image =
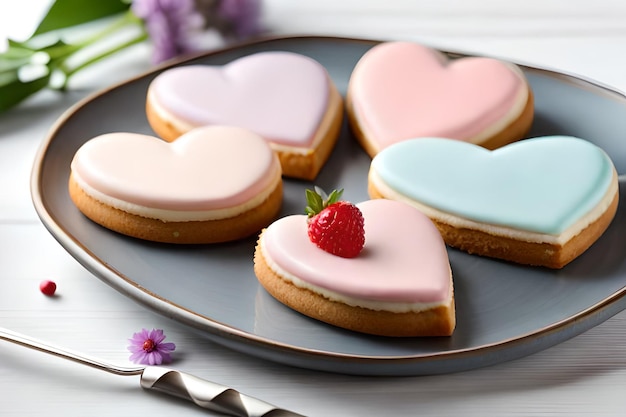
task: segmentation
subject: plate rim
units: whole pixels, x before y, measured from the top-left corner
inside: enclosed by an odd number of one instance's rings
[[[71,119],[73,115],[85,106],[112,91],[143,78],[198,59],[237,50],[241,48],[281,41],[312,41],[345,42],[372,45],[388,41],[360,38],[308,35],[270,36],[232,44],[227,47],[190,55],[169,61],[88,95],[71,106],[56,119],[38,148],[32,166],[30,180],[30,194],[36,213],[45,227],[66,251],[95,276],[125,296],[154,311],[200,332],[218,343],[252,355],[294,366],[347,374],[388,375],[418,375],[448,373],[472,369],[506,361],[538,352],[571,338],[597,325],[626,308],[626,285],[616,292],[583,310],[551,324],[517,336],[478,346],[444,351],[414,354],[379,356],[334,352],[297,346],[247,332],[222,323],[177,304],[136,284],[133,280],[110,267],[59,225],[48,210],[43,197],[42,178],[44,162],[49,148],[61,127]],[[479,352],[493,353],[509,347],[518,347],[533,342],[538,338],[549,340],[546,345],[534,351],[502,360],[494,359],[478,366],[455,367],[453,371],[431,369],[427,372],[417,372],[413,367],[404,373],[402,368],[408,364],[417,365],[445,360],[464,360]],[[549,74],[553,78],[594,88],[626,102],[626,95],[617,89],[585,77],[540,66],[504,59],[526,70]],[[433,48],[450,56],[488,56]],[[328,366],[317,362],[315,367],[302,366],[302,357],[306,360],[334,362]],[[579,329],[573,334],[566,336],[558,330],[579,324]],[[286,351],[299,357],[293,359],[277,360],[276,355]],[[354,367],[363,364],[373,365],[367,371]],[[251,343],[260,351],[250,352]]]

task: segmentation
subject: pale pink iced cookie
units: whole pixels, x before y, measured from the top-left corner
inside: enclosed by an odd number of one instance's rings
[[[370,200],[357,205],[363,214],[365,231],[365,246],[359,255],[353,258],[336,256],[317,247],[307,236],[307,215],[293,215],[279,219],[264,230],[259,238],[255,254],[255,273],[262,286],[276,299],[300,313],[333,325],[364,333],[387,336],[449,336],[455,328],[455,316],[452,274],[445,245],[437,229],[428,217],[409,205],[391,200]]]
[[[72,161],[69,189],[71,199],[82,213],[95,222],[116,232],[146,240],[171,243],[213,243],[235,240],[256,234],[277,217],[282,201],[282,178],[279,160],[262,137],[242,128],[213,126],[196,129],[182,136],[175,142],[169,143],[152,136],[130,133],[109,133],[89,140],[77,151]]]
[[[566,136],[548,136],[522,140],[492,151],[460,141],[440,138],[422,138],[405,141],[386,148],[372,160],[368,183],[369,194],[373,198],[385,198],[406,202],[428,215],[437,225],[447,244],[470,253],[531,265],[562,268],[587,250],[605,231],[615,216],[619,198],[617,173],[611,160],[603,150],[590,142],[579,138]]]
[[[358,141],[372,157],[388,146],[407,139],[421,137],[442,137],[461,140],[494,149],[524,137],[532,123],[534,112],[532,91],[521,69],[513,64],[494,59],[479,57],[468,57],[451,60],[438,51],[415,43],[405,42],[385,42],[375,46],[363,55],[352,72],[347,93],[347,112],[352,129]]]
[[[338,138],[343,116],[343,99],[323,66],[311,58],[295,53],[274,51],[253,54],[233,61],[223,66],[193,65],[176,67],[165,71],[156,77],[149,86],[146,108],[149,122],[156,133],[167,141],[173,141],[182,134],[198,126],[219,124],[246,128],[264,137],[278,155],[285,176],[311,180],[315,178],[328,158]]]

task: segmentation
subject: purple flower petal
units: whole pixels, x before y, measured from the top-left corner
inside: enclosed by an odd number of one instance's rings
[[[196,11],[193,0],[134,0],[132,4],[131,9],[136,16],[144,20],[146,29],[154,45],[153,62],[158,63],[184,53],[195,51],[193,40],[194,33],[202,30],[204,23],[202,16]]]
[[[129,358],[132,362],[150,365],[159,365],[163,363],[167,363],[171,361],[171,357],[170,353],[176,349],[175,344],[170,342],[163,343],[166,337],[162,329],[153,329],[149,331],[143,328],[140,332],[134,333],[132,338],[127,340],[130,342],[128,349],[131,353]]]
[[[158,345],[158,344],[162,342],[165,338],[164,334],[162,330],[153,329],[150,333],[149,332],[148,338]]]
[[[231,29],[236,37],[243,38],[259,33],[261,30],[260,24],[261,8],[261,2],[258,0],[220,0],[219,13],[222,18],[229,21]]]

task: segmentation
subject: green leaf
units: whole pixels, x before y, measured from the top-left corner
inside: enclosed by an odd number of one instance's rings
[[[77,51],[81,47],[74,45],[65,43],[61,40],[59,40],[53,44],[41,48],[37,51],[40,52],[47,53],[50,59],[56,59],[61,57],[65,57]]]
[[[0,112],[5,111],[15,106],[33,94],[43,89],[48,85],[51,75],[49,72],[41,77],[25,82],[21,81],[17,70],[13,72],[0,73]]]
[[[37,49],[32,47],[25,42],[21,42],[10,39],[8,39],[8,46],[7,50],[2,55],[13,56],[18,56],[31,55]]]
[[[9,49],[5,52],[11,57],[18,57],[31,56],[35,53],[42,52],[48,54],[51,59],[54,59],[60,57],[64,57],[73,53],[80,49],[82,45],[69,44],[60,39],[56,38],[47,39],[47,43],[44,44],[40,42],[37,47],[32,46],[29,42],[18,42],[9,40]]]
[[[51,6],[47,13],[39,24],[32,36],[32,37],[55,30],[62,29],[82,24],[117,14],[125,11],[130,8],[130,2],[122,0],[56,0]]]
[[[81,48],[75,45],[65,43],[61,40],[52,40],[47,45],[36,48],[30,47],[27,43],[17,42],[9,40],[9,47],[4,53],[0,53],[0,73],[16,70],[23,66],[34,63],[45,64],[52,61],[65,58]]]
[[[310,189],[305,189],[305,197],[307,202],[307,206],[305,208],[305,213],[310,217],[311,217],[319,213],[323,208],[323,203],[322,198],[320,194]]]
[[[30,60],[34,52],[29,50],[19,48],[9,47],[4,53],[0,53],[0,73],[8,71],[16,71],[20,67],[30,62]]]
[[[328,195],[321,189],[317,187],[316,186],[316,191],[321,194],[323,201],[324,207],[326,207],[340,200],[344,190],[342,189],[338,190],[334,190]]]
[[[339,190],[333,190],[329,196],[319,187],[315,186],[313,190],[309,189],[305,189],[305,197],[308,205],[305,208],[305,213],[310,217],[314,216],[330,205],[338,201],[343,193],[343,189]]]
[[[0,54],[0,73],[17,70],[20,67],[29,63],[30,59],[30,56],[10,58],[11,57],[5,57],[4,54]]]

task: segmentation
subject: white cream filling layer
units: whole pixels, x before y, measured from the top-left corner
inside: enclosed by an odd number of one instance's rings
[[[331,301],[338,302],[354,307],[359,307],[377,311],[384,311],[396,313],[420,312],[443,306],[447,306],[452,298],[453,294],[452,282],[449,287],[449,293],[445,300],[441,302],[422,303],[379,301],[365,299],[361,299],[341,294],[318,286],[305,281],[284,270],[274,262],[267,252],[263,240],[265,236],[261,235],[260,247],[262,256],[270,269],[280,278],[294,285],[299,288],[311,291]]]
[[[375,171],[371,168],[368,178],[372,185],[386,198],[404,202],[413,206],[432,219],[456,228],[462,228],[476,230],[495,236],[501,236],[525,242],[545,243],[562,246],[603,215],[612,202],[618,188],[617,175],[614,171],[612,183],[599,204],[562,233],[558,235],[545,234],[478,222],[451,214],[423,204],[395,191],[386,184]]]
[[[273,179],[263,191],[244,203],[232,207],[210,210],[176,210],[162,209],[144,206],[128,202],[105,194],[95,189],[85,182],[77,172],[72,172],[72,176],[80,188],[90,197],[106,205],[123,211],[138,216],[160,220],[166,222],[207,221],[231,218],[255,208],[264,202],[276,188],[281,179],[280,170],[276,170],[273,175]]]
[[[290,146],[269,141],[268,142],[270,146],[273,150],[278,152],[302,155],[309,155],[316,149],[325,138],[335,116],[336,112],[341,110],[342,102],[340,94],[332,84],[329,85],[328,107],[314,135],[313,140],[309,147],[302,147]],[[159,118],[172,125],[177,132],[187,132],[199,126],[188,122],[165,109],[158,101],[153,91],[149,89],[147,99],[150,103],[152,110],[156,113]]]

